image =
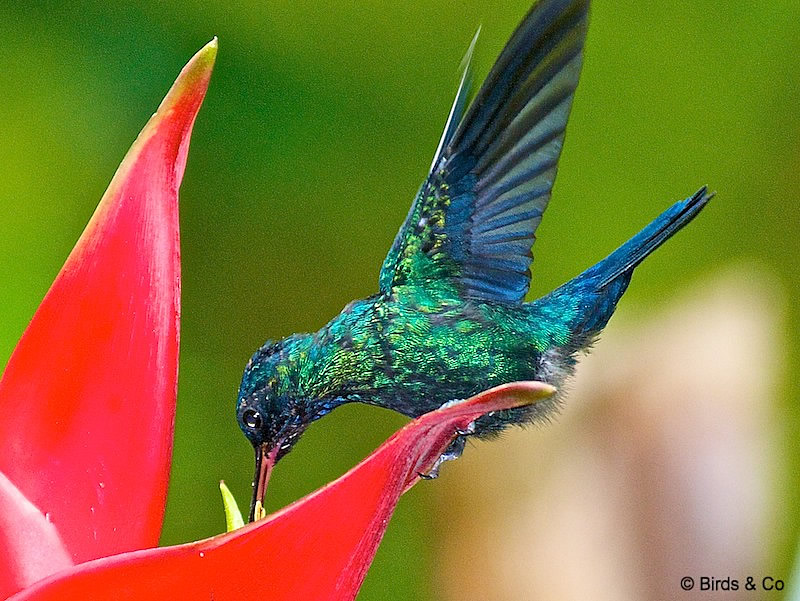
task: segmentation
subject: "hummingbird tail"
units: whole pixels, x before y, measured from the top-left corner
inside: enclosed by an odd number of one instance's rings
[[[688,223],[699,213],[713,196],[703,187],[691,197],[676,203],[660,215],[640,232],[607,257],[549,294],[533,303],[534,310],[538,313],[546,306],[550,311],[555,306],[561,314],[572,315],[567,324],[573,334],[571,344],[575,349],[587,347],[605,326],[613,313],[619,300],[626,290],[634,270],[647,256]]]
[[[696,217],[715,194],[708,193],[706,185],[690,197],[673,205],[654,220],[640,232],[605,259],[587,271],[586,275],[601,277],[596,284],[598,289],[602,289],[615,281],[623,275],[630,275],[633,270],[637,266],[656,249]]]

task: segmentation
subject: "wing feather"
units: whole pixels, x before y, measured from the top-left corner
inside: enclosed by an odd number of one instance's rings
[[[531,246],[549,200],[564,139],[565,129],[580,72],[587,25],[589,0],[542,0],[534,5],[512,36],[463,117],[470,74],[468,62],[428,177],[424,182],[381,270],[380,287],[384,293],[399,285],[447,280],[464,296],[496,301],[522,302],[530,284]],[[476,43],[474,38],[467,57]]]

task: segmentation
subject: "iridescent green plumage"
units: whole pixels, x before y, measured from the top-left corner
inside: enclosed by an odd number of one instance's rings
[[[434,290],[420,286],[400,286],[388,295],[380,295],[352,303],[316,334],[295,336],[276,344],[268,343],[253,358],[248,368],[245,392],[266,386],[267,398],[307,399],[324,413],[340,403],[356,401],[379,405],[413,416],[435,409],[445,402],[468,397],[488,387],[505,382],[534,379],[541,374],[541,357],[557,348],[569,349],[571,337],[562,317],[576,310],[577,301],[564,303],[558,311],[530,304],[513,306],[503,303],[465,300],[448,289]]]
[[[637,264],[698,214],[710,198],[705,189],[671,207],[610,256],[532,304],[523,302],[530,285],[531,246],[551,193],[573,97],[578,82],[588,18],[588,0],[542,0],[535,5],[512,36],[469,108],[465,111],[469,77],[467,67],[431,167],[381,269],[378,295],[352,303],[315,334],[295,335],[276,343],[267,343],[253,356],[244,373],[237,407],[239,424],[262,457],[273,448],[272,461],[287,452],[309,424],[345,402],[363,402],[415,416],[497,385],[518,380],[541,380],[558,387],[572,371],[578,351],[587,348],[609,320]],[[558,401],[552,401],[483,417],[475,426],[475,435],[488,435],[512,423],[523,423],[547,414]]]

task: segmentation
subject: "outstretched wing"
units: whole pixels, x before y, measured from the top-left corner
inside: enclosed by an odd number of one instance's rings
[[[462,119],[461,115],[467,93],[470,70],[467,66],[432,166],[384,262],[380,276],[380,290],[387,293],[395,286],[412,283],[424,285],[448,279],[466,297],[508,302],[522,302],[530,283],[531,246],[535,238],[534,234],[550,197],[573,97],[578,81],[588,20],[588,0],[541,0],[533,7],[512,36]]]

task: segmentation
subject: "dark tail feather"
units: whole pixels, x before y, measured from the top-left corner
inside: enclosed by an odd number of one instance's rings
[[[606,258],[533,304],[535,311],[542,311],[545,306],[548,311],[568,315],[567,324],[573,335],[572,343],[576,349],[587,345],[603,329],[614,312],[617,303],[627,288],[633,271],[647,256],[688,223],[699,213],[713,196],[704,187],[692,196],[675,204],[660,215],[640,232]],[[575,310],[576,305],[581,309]]]
[[[595,284],[598,289],[604,288],[624,274],[628,274],[650,254],[678,231],[694,219],[711,199],[715,193],[708,193],[706,185],[689,198],[678,202],[665,211],[640,232],[602,261],[587,271],[585,275],[602,278]]]

